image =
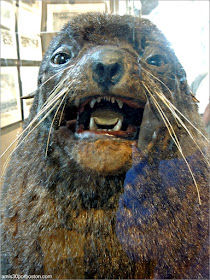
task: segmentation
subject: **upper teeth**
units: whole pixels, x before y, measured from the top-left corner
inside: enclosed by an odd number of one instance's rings
[[[123,102],[117,99],[116,100],[120,109],[121,108],[123,107]]]
[[[80,101],[81,100],[77,99],[74,101],[74,105],[77,107],[79,107]]]
[[[95,108],[94,107],[97,101],[98,104],[99,102],[100,104],[101,100],[105,100],[110,102],[113,103],[117,102],[118,105],[121,110],[123,106],[123,102],[121,100],[114,98],[116,97],[105,96],[103,97],[97,97],[95,100],[95,98],[90,101],[89,104],[91,108]],[[74,101],[74,105],[77,107],[79,107],[80,101],[79,99],[78,99]]]
[[[113,98],[115,97],[103,96],[105,97],[99,97],[96,99],[92,99],[89,104],[92,109],[95,105],[97,101],[99,103],[102,101],[100,100],[105,100],[113,103],[117,102],[117,103],[120,109],[121,107],[121,110],[123,106],[123,102],[118,99]]]
[[[97,101],[96,99],[93,99],[89,104],[92,109]]]

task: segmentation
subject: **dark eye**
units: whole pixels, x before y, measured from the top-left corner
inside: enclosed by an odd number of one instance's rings
[[[164,65],[167,64],[166,58],[164,56],[160,55],[154,55],[150,57],[146,60],[148,64],[153,65],[159,67]]]
[[[57,53],[52,57],[51,61],[53,61],[51,62],[58,65],[67,63],[71,58],[71,55],[63,52],[59,52],[61,53]]]

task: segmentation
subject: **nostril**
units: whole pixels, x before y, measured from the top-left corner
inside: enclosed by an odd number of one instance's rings
[[[120,65],[117,63],[116,63],[112,65],[111,65],[110,69],[111,67],[110,72],[110,76],[113,77],[119,73],[120,71]]]
[[[96,73],[100,76],[103,76],[105,73],[105,68],[103,64],[101,63],[99,63],[95,65],[94,69],[95,73]]]
[[[121,65],[118,63],[116,63],[110,66],[110,77],[113,78],[119,74],[120,74],[122,69],[121,70]]]

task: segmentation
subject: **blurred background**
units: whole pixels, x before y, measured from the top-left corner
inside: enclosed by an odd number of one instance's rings
[[[17,136],[20,132],[22,128],[22,122],[28,116],[32,99],[28,99],[22,100],[21,97],[29,94],[36,90],[38,71],[44,53],[51,39],[69,19],[77,14],[92,11],[103,12],[122,15],[125,14],[148,18],[154,22],[163,32],[171,43],[180,61],[184,67],[187,73],[188,81],[194,94],[199,101],[199,112],[203,118],[208,131],[210,131],[209,100],[209,0],[202,0],[174,1],[164,0],[74,0],[45,0],[41,1],[29,0],[0,0],[1,10],[1,154]]]

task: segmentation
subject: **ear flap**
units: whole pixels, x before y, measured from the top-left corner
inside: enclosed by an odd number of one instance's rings
[[[190,94],[192,98],[195,103],[199,103],[200,102],[191,91]]]
[[[28,94],[28,95],[22,96],[19,98],[24,99],[29,99],[34,98],[36,91],[33,92]]]

